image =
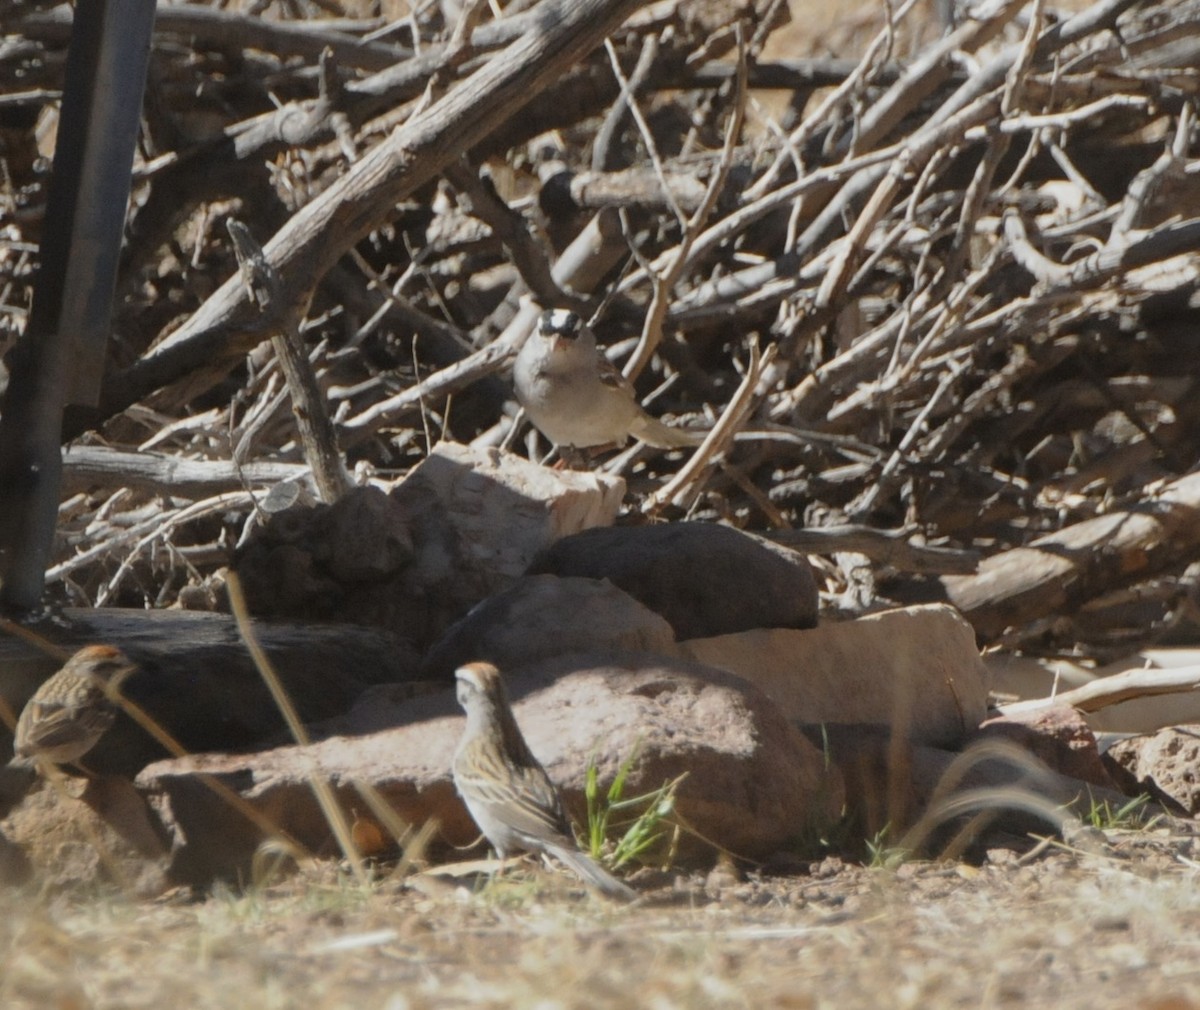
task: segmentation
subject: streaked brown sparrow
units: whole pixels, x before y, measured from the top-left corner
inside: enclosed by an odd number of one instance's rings
[[[30,765],[38,763],[61,764],[76,762],[94,746],[114,722],[118,709],[116,693],[122,681],[137,667],[119,648],[106,645],[90,645],[75,653],[64,666],[41,685],[22,710],[14,731],[14,765]]]
[[[569,450],[624,443],[632,436],[658,448],[676,448],[700,444],[707,432],[672,428],[646,412],[639,403],[633,385],[598,350],[594,334],[576,313],[558,308],[543,312],[535,329],[521,349],[512,367],[517,398],[534,425],[556,446]]]
[[[478,827],[502,859],[518,851],[550,854],[568,866],[587,883],[609,897],[632,901],[638,894],[613,876],[577,848],[559,793],[527,745],[514,718],[499,670],[490,663],[472,662],[456,670],[458,700],[466,712],[468,723],[453,760],[453,776],[457,789]]]

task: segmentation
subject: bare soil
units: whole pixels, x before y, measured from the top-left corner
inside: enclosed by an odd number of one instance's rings
[[[980,865],[911,862],[894,869],[867,868],[830,858],[788,876],[655,875],[641,870],[644,905],[628,909],[587,896],[561,875],[519,870],[483,887],[426,875],[360,886],[330,864],[311,867],[282,883],[195,899],[181,892],[150,904],[114,897],[0,893],[0,1006],[8,1007],[378,1007],[397,1008],[500,1006],[543,1007],[1089,1007],[1185,1008],[1200,1005],[1200,902],[1197,838],[1186,825],[1111,832],[1106,854],[1082,854],[1054,844],[1029,857],[993,849]]]

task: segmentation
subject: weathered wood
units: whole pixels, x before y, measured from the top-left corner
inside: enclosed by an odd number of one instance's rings
[[[331,503],[339,499],[352,487],[329,415],[325,400],[298,331],[299,315],[280,303],[280,278],[245,225],[231,218],[227,223],[245,286],[267,320],[275,318],[281,320],[278,332],[272,334],[271,340],[277,360],[287,382],[296,427],[319,494],[324,502]]]
[[[1200,474],[1191,474],[1153,488],[1133,507],[1078,523],[1059,532],[1037,538],[1027,545],[984,559],[976,575],[946,576],[943,580],[950,601],[962,611],[985,639],[1041,616],[1067,613],[1103,588],[1141,580],[1176,563],[1180,557],[1194,557],[1200,550]]]
[[[998,706],[999,712],[1009,715],[1034,711],[1059,705],[1070,705],[1086,713],[1096,712],[1113,705],[1135,699],[1162,695],[1194,692],[1200,689],[1200,666],[1186,666],[1166,669],[1138,669],[1099,678],[1085,685],[1045,698],[1024,700]]]
[[[282,731],[284,724],[229,615],[172,610],[67,609],[59,619],[35,628],[57,647],[69,651],[99,641],[120,647],[139,663],[139,669],[123,686],[122,691],[189,751],[243,747],[265,741]],[[281,681],[306,722],[327,718],[345,711],[369,684],[410,681],[416,674],[416,655],[407,644],[384,632],[355,626],[310,623],[257,622],[254,628]],[[42,654],[26,641],[0,637],[0,696],[14,712],[19,711],[36,685],[61,664],[58,657]],[[129,718],[124,716],[89,756],[90,769],[130,774],[163,753],[161,747]]]
[[[132,487],[163,495],[199,499],[240,489],[267,487],[285,481],[303,479],[311,472],[305,464],[257,461],[239,465],[233,462],[189,459],[158,452],[127,452],[100,446],[71,445],[63,451],[63,492],[67,495],[98,488]]]
[[[412,55],[406,47],[360,39],[357,35],[383,26],[379,20],[325,19],[314,21],[269,19],[241,12],[206,8],[189,4],[161,4],[158,9],[155,36],[176,35],[209,46],[239,50],[253,48],[283,56],[301,56],[316,61],[327,47],[344,66],[381,70]],[[69,35],[72,25],[71,10],[59,9],[35,12],[22,19],[20,29],[26,37],[48,41],[61,41]]]
[[[409,121],[359,161],[342,179],[308,204],[279,231],[263,250],[282,279],[281,301],[302,313],[319,278],[353,244],[386,221],[394,205],[414,192],[444,166],[494,130],[501,116],[509,116],[547,87],[640,4],[640,0],[549,0],[539,6],[535,30],[511,43],[487,65]],[[228,280],[184,325],[113,382],[106,404],[108,412],[119,410],[156,389],[221,360],[230,361],[263,338],[247,320],[248,299],[239,278]]]
[[[902,530],[892,531],[853,526],[837,526],[811,529],[761,531],[760,535],[796,550],[817,554],[831,554],[839,552],[856,552],[902,571],[963,574],[974,572],[979,564],[980,554],[974,551],[932,546],[915,543],[905,538],[911,534]]]

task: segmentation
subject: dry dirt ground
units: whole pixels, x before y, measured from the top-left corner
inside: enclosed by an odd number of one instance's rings
[[[195,898],[181,892],[150,903],[111,894],[39,893],[36,888],[0,890],[0,1009],[158,1008],[418,1010],[425,1007],[636,1008],[708,1007],[875,1008],[1001,1007],[1200,1009],[1200,838],[1178,826],[1110,832],[1111,848],[1104,854],[1083,854],[1052,845],[1030,859],[997,849],[979,864],[910,862],[889,870],[827,860],[785,876],[751,875],[724,884],[701,875],[635,881],[648,894],[642,907],[619,907],[591,898],[560,877],[519,875],[481,888],[428,877],[378,881],[366,887],[330,865],[307,868],[284,882]],[[777,56],[832,51],[851,56],[870,26],[842,20],[865,5],[821,5],[791,0],[797,27],[774,41]],[[844,36],[829,38],[833,18]]]
[[[1086,855],[1053,845],[1030,857],[993,849],[979,865],[910,862],[889,870],[828,859],[787,876],[681,876],[635,880],[647,894],[643,907],[620,907],[586,896],[560,875],[517,871],[483,888],[427,877],[360,885],[329,865],[307,869],[281,883],[194,899],[180,893],[149,904],[114,896],[40,895],[29,891],[0,893],[0,1007],[324,1008],[525,1007],[546,1008],[669,1007],[990,1007],[1187,1008],[1200,1006],[1200,841],[1188,827],[1111,831],[1108,852]]]

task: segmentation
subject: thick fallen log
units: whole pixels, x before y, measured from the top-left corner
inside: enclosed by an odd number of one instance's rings
[[[122,686],[122,692],[188,752],[259,745],[283,732],[285,723],[238,633],[234,618],[226,614],[101,608],[69,610],[40,630],[48,640],[41,650],[22,638],[0,637],[0,700],[10,713],[18,713],[40,682],[61,665],[62,657],[89,643],[111,644],[123,649],[140,667]],[[416,654],[407,644],[387,632],[342,624],[257,622],[254,630],[286,690],[306,722],[329,718],[347,710],[366,687],[373,684],[410,681],[416,676]],[[127,715],[123,715],[87,758],[91,771],[132,775],[149,761],[165,754],[164,747]]]
[[[942,581],[950,601],[965,614],[983,640],[992,640],[1007,630],[1049,615],[1065,615],[1099,592],[1144,580],[1154,574],[1178,566],[1181,560],[1200,556],[1200,473],[1193,473],[1150,489],[1142,500],[1125,509],[1089,519],[983,560],[976,575],[945,576]]]

